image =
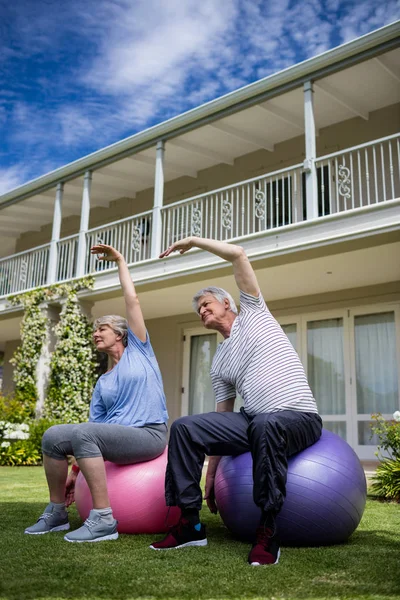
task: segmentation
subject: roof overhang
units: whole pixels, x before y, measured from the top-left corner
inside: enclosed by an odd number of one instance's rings
[[[211,122],[294,88],[309,80],[315,81],[339,70],[383,53],[400,45],[400,21],[391,24],[277,73],[239,89],[113,144],[33,180],[3,195],[0,199],[0,208],[22,201],[39,190],[44,191],[52,187],[59,181],[68,181],[81,175],[87,170],[98,168],[132,154],[153,146],[158,139],[168,140],[207,123]]]

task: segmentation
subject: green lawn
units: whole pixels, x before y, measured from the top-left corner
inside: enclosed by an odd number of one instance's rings
[[[0,532],[0,598],[12,600],[37,599],[164,599],[259,599],[263,598],[286,599],[398,599],[400,595],[400,505],[369,500],[361,525],[346,545],[320,548],[283,548],[279,566],[252,568],[246,562],[248,545],[233,540],[218,517],[204,509],[202,517],[208,528],[209,547],[166,552],[157,552],[147,549],[154,536],[135,536],[121,535],[118,541],[93,544],[69,544],[63,541],[63,533],[32,537],[24,535],[24,527],[34,522],[46,503],[46,487],[43,469],[39,467],[8,468],[3,466],[0,470],[1,527]],[[80,522],[76,510],[71,509],[71,524],[74,529]]]

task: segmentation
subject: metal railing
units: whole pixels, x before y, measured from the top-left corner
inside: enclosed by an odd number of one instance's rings
[[[165,248],[178,239],[191,235],[227,240],[238,238],[292,224],[306,219],[306,193],[304,165],[300,164],[164,206],[161,210],[161,247]],[[315,162],[317,182],[317,199],[319,217],[383,203],[400,197],[400,133],[318,158]],[[85,274],[95,274],[113,268],[114,264],[98,261],[96,257],[89,255],[88,248],[98,243],[110,244],[118,248],[124,255],[128,264],[137,263],[151,258],[152,210],[91,229],[86,234],[87,259],[85,266]],[[0,297],[48,284],[50,243],[0,259]],[[79,234],[60,239],[57,245],[57,258],[56,281],[65,281],[76,277]]]
[[[0,260],[0,296],[4,296],[24,291],[45,285],[47,280],[47,275],[49,256],[50,244],[46,244],[36,248],[18,253]]]
[[[232,239],[294,223],[303,219],[304,189],[302,182],[303,164],[288,168],[199,195],[186,200],[162,207],[162,248],[166,247],[177,240],[190,235],[226,240]]]
[[[151,242],[152,210],[137,215],[89,230],[86,235],[86,245],[88,252],[91,246],[101,243],[114,246],[124,255],[125,259],[128,264],[136,263],[150,258]],[[114,263],[99,261],[96,256],[88,254],[88,259],[86,267],[86,274],[94,274],[115,267]]]
[[[57,282],[65,281],[73,278],[76,276],[77,258],[78,245],[79,235],[76,234],[60,239],[57,245],[57,273],[56,278]]]
[[[321,157],[315,161],[317,172],[319,216],[323,216],[376,204],[400,197],[400,135],[396,134],[375,141]]]

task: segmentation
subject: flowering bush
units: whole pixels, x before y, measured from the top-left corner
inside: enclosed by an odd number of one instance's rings
[[[48,330],[48,321],[46,313],[41,306],[44,302],[65,300],[60,322],[55,329],[59,340],[51,361],[51,374],[47,402],[45,399],[45,414],[51,418],[59,418],[71,422],[86,419],[91,391],[94,383],[95,355],[92,343],[92,331],[88,321],[78,308],[77,291],[92,288],[94,281],[91,276],[71,283],[59,284],[9,297],[10,304],[24,306],[24,314],[21,325],[21,343],[10,362],[14,365],[15,401],[20,404],[27,418],[31,419],[35,417],[38,394],[36,383],[36,371]]]
[[[88,320],[81,310],[76,294],[76,289],[70,289],[60,315],[60,321],[55,327],[55,332],[58,340],[51,359],[51,374],[44,407],[44,415],[67,423],[86,421],[88,418],[89,406],[96,375],[96,354],[92,339],[92,327]]]
[[[41,459],[40,453],[32,442],[28,441],[30,437],[30,428],[28,424],[24,423],[11,423],[7,421],[0,421],[0,439],[2,440],[0,444],[0,465],[9,465],[13,466],[20,465],[31,465],[38,464]]]
[[[372,415],[372,418],[375,422],[371,427],[373,433],[377,435],[379,440],[377,455],[381,461],[376,470],[376,474],[372,479],[372,484],[369,489],[375,495],[400,502],[400,411],[396,411],[393,415],[393,420],[388,421],[383,418],[381,414]],[[382,455],[383,450],[387,456]]]
[[[22,405],[14,398],[0,396],[0,465],[33,465],[40,464],[42,459],[41,445],[41,441],[44,431],[54,424],[54,422],[46,419],[33,420],[29,419],[26,411]]]
[[[34,418],[38,394],[36,384],[36,368],[46,336],[46,316],[40,308],[40,304],[45,300],[45,293],[43,289],[39,289],[23,294],[11,297],[9,301],[14,305],[22,304],[24,308],[24,315],[21,324],[20,332],[21,334],[21,344],[17,349],[13,357],[10,361],[14,366],[13,378],[15,385],[15,394],[16,400],[21,402],[27,410],[30,416]]]

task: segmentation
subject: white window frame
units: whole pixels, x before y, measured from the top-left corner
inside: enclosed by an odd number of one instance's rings
[[[370,420],[370,415],[358,415],[357,410],[355,360],[355,351],[354,318],[359,315],[385,313],[393,311],[395,315],[397,362],[400,366],[400,302],[394,302],[348,307],[333,308],[328,310],[281,316],[276,318],[281,325],[295,324],[297,336],[297,351],[307,375],[307,322],[337,318],[343,318],[343,344],[345,388],[345,415],[321,415],[324,421],[346,421],[346,429],[347,441],[357,453],[360,459],[367,460],[375,459],[376,446],[358,445],[358,420]],[[188,328],[183,331],[184,340],[183,346],[182,392],[181,409],[181,415],[187,415],[189,410],[189,385],[191,336],[217,334],[217,343],[223,341],[223,337],[218,332],[205,329],[201,326]],[[399,365],[398,374],[400,391],[400,367]],[[390,419],[393,415],[385,414],[385,418]],[[398,409],[400,410],[400,396]]]
[[[357,413],[357,396],[356,375],[355,352],[355,317],[370,314],[377,314],[391,312],[395,312],[395,333],[398,371],[398,382],[399,396],[397,409],[400,409],[400,305],[397,303],[386,303],[388,304],[370,305],[357,307],[349,309],[348,313],[350,336],[349,343],[352,350],[350,354],[350,359],[351,379],[352,383],[351,388],[351,403],[352,411],[351,418],[353,426],[353,433],[354,439],[351,445],[361,459],[367,459],[376,458],[375,454],[377,450],[377,446],[372,446],[360,445],[358,442],[358,421],[370,421],[372,416],[368,413],[362,414]],[[388,420],[392,418],[392,414],[383,414],[383,417]]]
[[[297,328],[297,351],[307,374],[308,369],[307,360],[307,323],[311,321],[325,320],[332,318],[343,318],[343,340],[345,388],[345,415],[321,415],[324,421],[346,421],[346,431],[347,441],[357,453],[360,459],[369,460],[376,458],[377,446],[359,445],[358,440],[358,423],[361,419],[370,421],[370,414],[358,415],[357,408],[356,387],[354,317],[365,314],[374,314],[390,312],[395,312],[397,362],[400,366],[400,302],[377,304],[332,309],[324,311],[312,312],[276,318],[281,325],[296,324]],[[393,415],[383,414],[385,418],[390,419]],[[399,365],[398,374],[400,391],[400,367]],[[399,398],[399,410],[400,408],[400,396]]]
[[[281,326],[286,325],[296,325],[296,340],[297,344],[296,351],[298,353],[299,357],[302,362],[301,350],[302,346],[302,329],[301,316],[297,314],[297,315],[277,317],[277,320]]]
[[[215,334],[217,335],[217,344],[223,341],[223,337],[219,332],[212,330],[208,330],[203,327],[194,327],[183,330],[183,358],[182,377],[181,400],[181,415],[186,417],[189,413],[189,396],[190,374],[190,362],[191,338],[195,336]]]

